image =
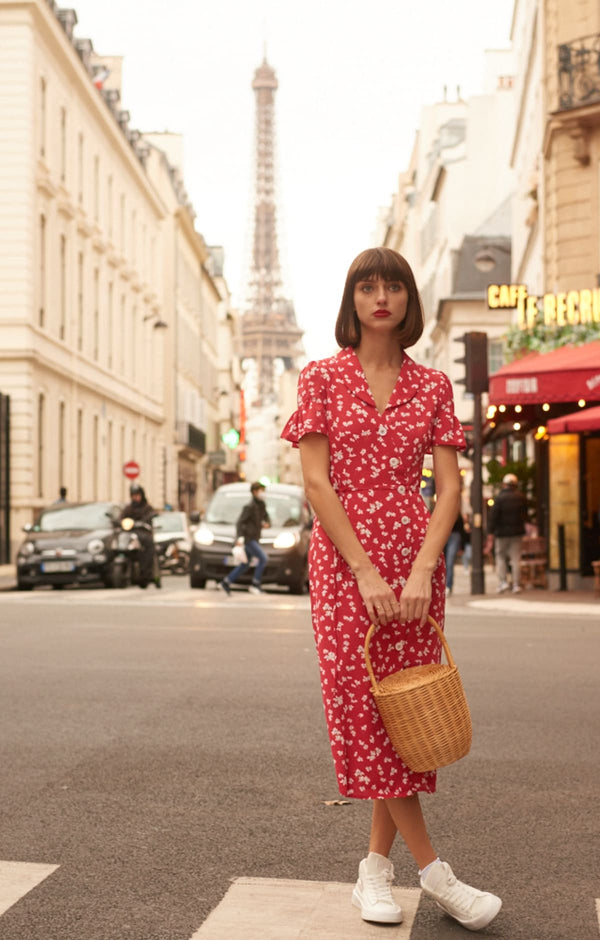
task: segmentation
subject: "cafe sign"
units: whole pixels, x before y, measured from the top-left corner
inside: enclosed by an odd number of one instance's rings
[[[580,324],[600,323],[600,288],[576,290],[538,295],[529,294],[524,284],[490,284],[487,290],[487,303],[489,309],[516,309],[518,313],[518,324],[521,329],[529,329],[541,322],[549,326],[556,326]]]

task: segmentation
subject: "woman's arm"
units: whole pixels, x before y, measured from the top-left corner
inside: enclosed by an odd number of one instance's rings
[[[324,530],[347,563],[356,577],[358,589],[365,603],[368,615],[372,622],[386,623],[398,618],[400,607],[394,592],[378,573],[361,544],[339,499],[329,480],[329,443],[325,434],[311,433],[301,438],[299,444],[305,492]]]
[[[412,566],[411,572],[401,596],[401,620],[419,619],[422,625],[426,621],[432,594],[432,575],[455,522],[460,508],[460,495],[461,483],[456,449],[449,446],[434,446],[432,450],[433,456],[433,466],[436,489],[436,503],[429,522],[425,538]]]

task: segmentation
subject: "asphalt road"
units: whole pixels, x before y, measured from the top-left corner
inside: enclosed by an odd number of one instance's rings
[[[324,724],[307,599],[273,593],[258,598],[237,592],[232,601],[212,591],[189,591],[186,579],[170,578],[161,592],[91,590],[0,594],[0,807],[0,860],[59,866],[0,917],[0,940],[189,940],[235,879],[242,876],[352,882],[364,851],[370,811],[369,804],[324,805],[338,796]],[[437,795],[423,800],[437,850],[463,879],[501,894],[505,906],[494,924],[480,935],[505,940],[598,940],[599,772],[600,759],[599,704],[600,618],[547,613],[515,616],[454,605],[446,629],[464,681],[474,720],[474,749],[464,761],[439,772]],[[469,935],[425,900],[420,903],[410,940],[442,940]],[[392,851],[399,886],[417,886],[415,867],[400,843]]]

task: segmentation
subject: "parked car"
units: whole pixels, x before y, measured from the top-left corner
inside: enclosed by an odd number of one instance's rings
[[[154,541],[160,567],[163,570],[178,574],[186,574],[189,570],[189,561],[192,542],[191,533],[186,514],[182,511],[161,511],[153,518]]]
[[[30,590],[37,585],[51,585],[55,590],[74,583],[81,584],[101,581],[108,587],[113,587],[114,534],[113,521],[119,517],[122,507],[110,501],[77,504],[61,504],[44,510],[33,525],[24,526],[26,536],[18,551],[17,560],[17,585],[19,590]]]
[[[271,523],[270,527],[264,529],[259,542],[269,557],[261,583],[287,586],[292,594],[301,594],[306,590],[308,583],[308,552],[313,516],[302,487],[290,484],[269,484],[265,491],[265,500]],[[232,555],[232,548],[236,538],[236,522],[243,508],[251,500],[250,483],[241,482],[223,485],[216,490],[193,537],[190,561],[190,586],[196,588],[204,588],[208,579],[221,580],[235,565]],[[252,571],[251,567],[236,583],[250,583]]]

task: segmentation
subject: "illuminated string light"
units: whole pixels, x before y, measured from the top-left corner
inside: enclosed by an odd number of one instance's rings
[[[521,428],[521,426],[520,422],[515,422],[513,425],[513,429],[518,432]]]
[[[519,404],[515,406],[515,412],[517,413],[521,413],[522,411],[522,406]]]
[[[581,408],[585,407],[586,403],[586,400],[582,399],[579,399],[578,402],[578,406]]]
[[[547,412],[550,410],[550,404],[546,403],[545,402],[542,406],[542,411],[543,409],[546,413]]]
[[[506,410],[506,405],[501,404],[498,409],[501,413],[504,413]]]

